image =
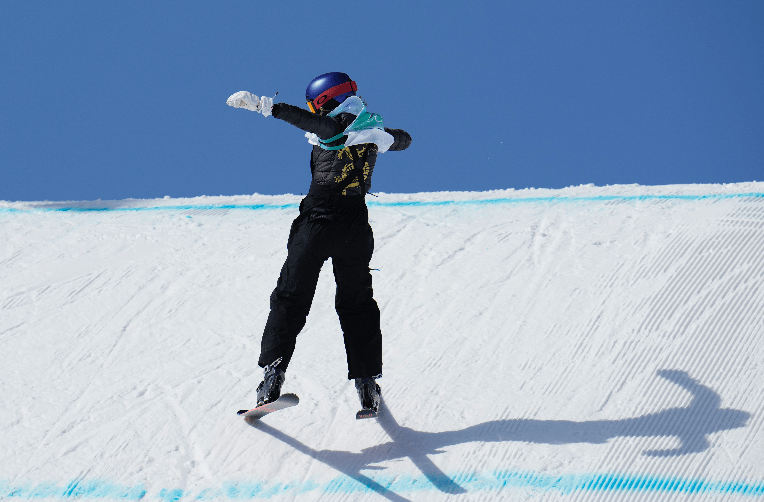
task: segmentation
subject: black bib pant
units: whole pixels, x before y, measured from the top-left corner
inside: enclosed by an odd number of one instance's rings
[[[283,266],[275,289],[270,298],[270,312],[262,339],[259,365],[263,367],[281,358],[278,368],[285,371],[295,350],[296,337],[304,326],[312,303],[321,267],[331,257],[336,284],[335,306],[343,332],[348,364],[348,378],[372,377],[382,374],[382,340],[379,308],[373,297],[372,282],[369,266],[374,246],[372,230],[368,222],[368,212],[362,196],[360,202],[327,212],[303,207],[306,203],[301,204],[300,215],[293,221],[288,242],[288,256]]]

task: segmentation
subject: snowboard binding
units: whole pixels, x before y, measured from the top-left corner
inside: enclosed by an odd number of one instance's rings
[[[264,368],[264,378],[257,388],[257,406],[261,406],[275,401],[281,396],[281,388],[285,380],[285,372],[277,368],[278,364],[281,362],[282,358],[280,358]]]
[[[355,386],[358,394],[362,409],[356,415],[356,419],[373,418],[378,416],[381,399],[381,389],[373,377],[355,378]]]

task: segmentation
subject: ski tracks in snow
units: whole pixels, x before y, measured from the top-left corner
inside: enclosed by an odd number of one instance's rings
[[[764,389],[762,331],[764,324],[764,197],[663,198],[638,196],[610,199],[547,198],[522,202],[400,205],[383,203],[369,208],[377,245],[372,263],[375,294],[383,314],[385,414],[377,421],[354,421],[358,398],[346,377],[341,334],[333,307],[333,280],[327,263],[284,388],[301,396],[301,405],[268,418],[253,430],[233,412],[252,403],[261,373],[255,362],[271,292],[286,253],[285,244],[294,209],[169,208],[149,211],[1,213],[0,228],[9,238],[0,250],[0,351],[8,356],[0,372],[0,387],[12,406],[1,411],[0,487],[42,482],[81,485],[99,480],[144,491],[149,498],[269,498],[281,500],[613,500],[738,499],[764,481]],[[628,489],[623,476],[652,489]],[[679,187],[677,194],[694,193],[695,187]]]

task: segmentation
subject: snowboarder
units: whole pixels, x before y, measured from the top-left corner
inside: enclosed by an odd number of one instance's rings
[[[356,95],[357,85],[346,73],[332,72],[315,77],[308,86],[305,94],[309,111],[284,103],[273,104],[273,98],[265,96],[260,98],[246,91],[237,92],[228,98],[227,105],[253,111],[285,121],[303,130],[313,147],[310,162],[312,181],[307,195],[301,202],[298,217],[293,221],[287,245],[288,255],[270,299],[270,312],[264,331],[258,365],[264,369],[264,378],[257,389],[258,406],[278,399],[295,346],[296,338],[306,322],[322,265],[331,256],[336,285],[335,306],[343,333],[348,365],[348,379],[354,380],[363,410],[378,411],[381,391],[376,381],[382,375],[382,339],[379,309],[374,299],[369,265],[374,244],[365,201],[378,153],[405,150],[411,143],[411,136],[403,130],[384,128],[380,116],[366,111],[366,103]]]

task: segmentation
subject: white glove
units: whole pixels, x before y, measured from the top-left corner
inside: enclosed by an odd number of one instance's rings
[[[310,144],[318,146],[319,144],[319,140],[318,136],[314,133],[307,132],[306,131],[305,136]]]
[[[266,117],[270,115],[273,105],[273,99],[264,95],[261,99],[247,91],[239,91],[228,98],[226,102],[228,105],[237,108],[244,108],[253,111],[262,113]]]
[[[245,91],[239,91],[228,98],[226,102],[228,105],[237,108],[243,108],[260,113],[261,105],[260,100],[257,96]]]
[[[273,98],[266,96],[262,96],[260,100],[260,110],[262,114],[266,117],[270,116],[272,111],[273,103]]]

